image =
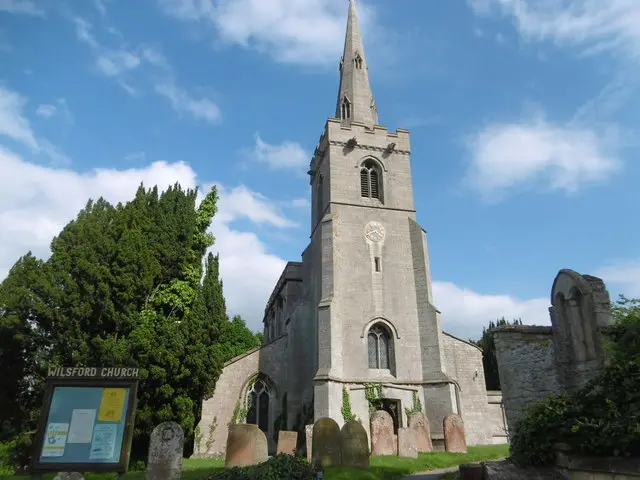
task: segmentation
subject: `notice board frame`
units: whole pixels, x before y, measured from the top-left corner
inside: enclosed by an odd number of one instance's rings
[[[126,473],[129,463],[137,403],[137,393],[139,380],[137,378],[81,377],[46,378],[45,391],[39,422],[34,440],[34,448],[30,468],[30,473],[38,474],[48,472],[84,472],[107,473]],[[107,463],[103,462],[44,462],[40,460],[44,441],[44,436],[47,425],[54,392],[56,387],[103,388],[128,388],[129,392],[119,461]]]

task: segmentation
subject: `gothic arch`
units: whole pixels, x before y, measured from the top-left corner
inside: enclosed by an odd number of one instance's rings
[[[399,334],[394,324],[389,321],[383,317],[377,316],[370,319],[365,325],[363,329],[361,334],[361,338],[365,338],[367,335],[369,330],[374,324],[379,323],[384,324],[390,331],[395,339],[400,339]]]
[[[384,171],[379,161],[370,157],[365,159],[361,163],[359,172],[361,197],[366,198],[374,199],[384,203]]]
[[[368,368],[375,370],[388,370],[391,374],[395,376],[395,344],[393,334],[386,324],[381,322],[375,322],[368,330],[366,343],[367,349],[367,354]]]
[[[254,424],[258,426],[265,434],[269,439],[272,432],[274,404],[277,394],[275,384],[271,378],[259,371],[248,377],[241,390],[241,402],[246,410],[246,423]]]
[[[380,159],[377,157],[371,155],[367,155],[365,156],[360,158],[355,162],[354,167],[355,168],[359,168],[363,166],[368,160],[370,160],[377,164],[383,173],[387,173],[387,168],[385,163]]]

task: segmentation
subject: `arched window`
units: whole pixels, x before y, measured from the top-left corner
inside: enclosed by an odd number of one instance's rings
[[[341,106],[341,117],[343,120],[351,118],[351,104],[347,97],[345,96],[342,101]]]
[[[356,69],[362,69],[363,62],[362,58],[359,53],[356,53],[356,55],[354,59],[354,62]]]
[[[374,369],[391,369],[391,357],[392,353],[391,342],[392,340],[389,331],[385,327],[380,324],[376,324],[371,327],[368,334],[368,358],[369,368]]]
[[[257,425],[266,435],[269,429],[269,410],[270,392],[269,387],[265,380],[261,378],[257,378],[251,387],[247,392],[246,400],[247,410],[246,423]]]
[[[377,166],[372,160],[368,160],[362,165],[360,173],[361,197],[367,197],[381,200],[381,176],[380,171]]]

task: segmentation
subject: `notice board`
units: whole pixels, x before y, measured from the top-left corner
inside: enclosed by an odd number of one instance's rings
[[[137,380],[99,379],[68,379],[48,379],[40,424],[34,441],[35,449],[31,467],[32,471],[127,472],[136,403]]]

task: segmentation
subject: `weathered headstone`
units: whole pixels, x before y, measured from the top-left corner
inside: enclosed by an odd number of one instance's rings
[[[184,434],[182,428],[176,422],[163,422],[155,427],[151,434],[147,468],[147,480],[179,480],[181,477],[183,458],[184,440]]]
[[[375,456],[388,455],[397,455],[397,445],[395,439],[393,420],[391,416],[387,411],[379,410],[373,413],[370,418],[371,432],[371,439],[372,445],[371,454]]]
[[[225,467],[229,468],[239,466],[239,467],[259,464],[267,461],[268,455],[268,447],[266,435],[256,425],[250,424],[236,424],[229,426],[226,449]]]
[[[330,418],[326,417],[318,420],[314,425],[312,435],[312,465],[318,469],[323,469],[333,466],[339,466],[341,462],[340,435],[340,430],[336,422]]]
[[[82,474],[77,472],[59,472],[54,478],[53,480],[84,480],[84,478]]]
[[[305,427],[306,445],[306,453],[307,459],[310,463],[312,459],[312,445],[313,431],[314,425],[306,425]]]
[[[415,430],[416,434],[416,440],[417,450],[419,453],[426,452],[431,452],[433,449],[429,422],[425,413],[421,412],[414,412],[409,417],[408,422],[409,428]]]
[[[294,431],[288,431],[280,430],[278,435],[277,450],[277,454],[285,453],[284,454],[294,455],[296,451],[298,433]]]
[[[397,437],[398,439],[398,456],[402,457],[413,458],[417,458],[418,456],[416,430],[409,428],[399,428]]]
[[[366,432],[361,423],[355,420],[350,420],[344,424],[340,432],[340,443],[342,458],[342,466],[368,468],[370,465],[370,457],[368,437]]]
[[[467,453],[467,449],[466,442],[464,424],[462,418],[456,414],[450,414],[444,417],[443,424],[445,449],[447,452],[458,453]]]

